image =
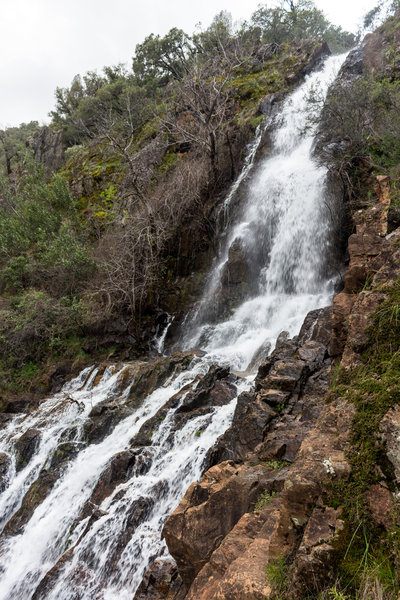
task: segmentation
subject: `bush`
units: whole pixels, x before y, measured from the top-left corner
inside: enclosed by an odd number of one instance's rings
[[[82,301],[68,298],[54,299],[44,292],[35,290],[29,290],[14,298],[9,309],[0,311],[0,338],[2,343],[4,359],[11,365],[19,366],[30,361],[35,363],[44,359],[49,353],[54,354],[62,351],[66,339],[70,336],[84,333],[84,327],[87,314],[87,308]]]

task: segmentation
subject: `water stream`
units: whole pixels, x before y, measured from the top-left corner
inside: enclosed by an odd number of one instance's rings
[[[316,85],[324,95],[345,57],[329,57],[320,72],[309,75],[305,81],[284,103],[273,134],[272,153],[258,165],[254,165],[258,137],[250,147],[244,169],[227,197],[226,208],[244,180],[248,180],[246,199],[236,219],[226,232],[225,241],[210,277],[198,310],[188,321],[183,337],[185,349],[202,348],[206,354],[194,357],[187,369],[173,371],[158,388],[136,405],[129,398],[135,378],[124,378],[130,365],[110,366],[103,372],[96,368],[87,369],[29,415],[16,415],[0,432],[0,454],[2,469],[0,504],[1,527],[5,528],[0,543],[0,600],[131,600],[147,568],[155,557],[168,555],[160,533],[167,517],[176,506],[190,484],[201,476],[207,451],[231,423],[236,401],[235,397],[223,406],[211,406],[177,425],[177,410],[199,378],[207,373],[211,364],[227,364],[234,370],[246,370],[261,349],[271,348],[282,329],[296,335],[308,311],[331,303],[333,278],[325,266],[331,240],[329,217],[323,203],[326,171],[312,159],[313,128],[304,132],[311,109],[306,100],[307,92]],[[214,304],[233,244],[239,247],[250,269],[252,281],[242,301],[221,321],[211,318]],[[128,450],[135,459],[127,477],[94,507],[91,498],[99,479],[115,457]],[[106,403],[127,406],[127,412],[97,441],[88,442],[86,426],[94,410]],[[132,441],[149,419],[156,416],[168,404],[144,447],[133,451]],[[35,481],[55,472],[57,476],[39,503],[35,501]],[[11,518],[20,515],[27,492],[35,506],[19,528],[10,528]],[[19,461],[22,440],[32,440],[27,460]],[[236,383],[237,394],[251,386],[252,375]],[[55,470],[56,458],[67,444],[70,454]],[[158,341],[162,352],[165,335]]]

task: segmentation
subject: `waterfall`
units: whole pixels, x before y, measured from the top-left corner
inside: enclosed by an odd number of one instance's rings
[[[280,332],[285,329],[291,335],[297,334],[306,314],[311,310],[329,304],[333,293],[334,275],[327,272],[326,261],[330,253],[330,213],[324,202],[325,168],[317,165],[312,156],[315,128],[310,122],[309,93],[316,89],[325,97],[328,88],[344,59],[343,55],[327,58],[322,71],[312,73],[306,80],[284,103],[272,140],[272,152],[259,165],[247,190],[247,199],[239,217],[228,233],[218,261],[214,267],[200,305],[186,330],[183,340],[184,348],[202,347],[218,361],[226,362],[239,370],[245,370],[260,349],[273,347]],[[226,268],[229,264],[229,253],[236,245],[251,276],[250,292],[225,320],[214,322],[214,313]]]
[[[207,451],[231,423],[237,395],[250,387],[254,374],[235,380],[236,391],[224,405],[207,407],[185,419],[179,411],[189,394],[194,392],[212,364],[226,364],[236,370],[247,370],[261,349],[271,348],[282,329],[296,335],[308,311],[331,302],[333,280],[324,263],[330,244],[330,223],[323,204],[326,171],[312,160],[313,128],[307,127],[310,110],[306,95],[316,85],[324,96],[345,57],[328,58],[321,72],[312,73],[285,102],[275,125],[271,154],[256,167],[254,159],[263,129],[250,146],[244,168],[224,203],[226,210],[242,182],[248,180],[246,200],[225,236],[225,240],[196,315],[189,319],[183,336],[186,349],[200,348],[205,352],[194,355],[188,367],[173,369],[151,393],[139,401],[132,391],[142,375],[143,363],[87,369],[29,414],[14,416],[0,433],[0,502],[3,533],[0,543],[0,600],[131,600],[153,558],[169,555],[159,532],[190,484],[201,476]],[[213,306],[234,248],[238,248],[248,265],[252,282],[229,316],[219,320],[212,318]],[[126,459],[130,465],[124,479],[94,503],[99,478],[106,477],[115,460]],[[100,436],[89,437],[94,416],[105,415]],[[156,340],[157,349],[162,353],[165,335]],[[149,422],[145,441],[135,445]],[[25,459],[20,459],[23,446]]]

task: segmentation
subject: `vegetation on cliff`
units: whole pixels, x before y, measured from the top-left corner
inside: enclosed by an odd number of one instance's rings
[[[213,211],[219,195],[233,179],[241,165],[244,148],[262,117],[258,104],[263,97],[288,90],[301,77],[304,66],[318,58],[323,36],[335,52],[354,44],[354,36],[330,24],[311,1],[283,1],[279,7],[260,6],[248,22],[235,29],[228,13],[219,13],[208,28],[190,35],[173,27],[164,37],[151,35],[137,46],[131,70],[119,65],[75,77],[69,88],[57,88],[50,132],[62,130],[63,148],[59,149],[60,138],[53,138],[54,150],[66,160],[60,171],[51,178],[37,122],[0,132],[0,159],[3,169],[0,218],[2,338],[3,342],[2,381],[15,387],[21,369],[28,363],[30,375],[46,357],[81,355],[95,347],[134,344],[156,309],[181,306],[196,282],[183,285],[181,280],[204,263],[215,229]]]

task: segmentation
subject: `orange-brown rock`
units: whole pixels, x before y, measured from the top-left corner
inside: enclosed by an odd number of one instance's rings
[[[342,367],[348,369],[353,368],[361,363],[361,359],[360,355],[368,344],[369,338],[367,330],[371,323],[371,315],[386,298],[386,294],[370,291],[363,291],[357,297],[348,320],[348,334],[346,343],[341,362]]]
[[[393,467],[396,480],[399,485],[400,483],[400,406],[397,406],[390,410],[384,417],[381,422],[380,429],[382,439],[385,445],[386,455]]]
[[[322,505],[315,508],[308,522],[292,568],[292,572],[290,590],[295,597],[303,597],[313,595],[335,581],[336,575],[334,567],[334,548],[332,544],[345,524],[340,518],[341,511]]]
[[[197,574],[209,559],[213,551],[217,548],[241,517],[256,501],[261,492],[272,484],[269,471],[261,466],[253,467],[247,465],[237,466],[231,461],[226,461],[209,469],[199,483],[193,483],[190,487],[179,505],[169,518],[164,526],[163,535],[166,541],[170,552],[176,561],[183,581],[186,585],[190,585]]]
[[[388,488],[376,483],[370,487],[367,497],[372,518],[376,524],[384,527],[388,530],[393,526],[393,522],[391,514],[393,507],[392,496]]]
[[[195,579],[187,595],[186,600],[261,600],[270,596],[271,586],[266,577],[266,567],[268,559],[270,539],[279,519],[279,498],[275,498],[263,509],[254,513],[246,513],[227,536]]]
[[[348,331],[348,318],[351,312],[353,306],[356,300],[356,296],[353,294],[349,294],[345,292],[341,292],[334,297],[333,302],[332,327],[332,336],[329,350],[332,357],[340,356],[342,353],[346,342]]]

